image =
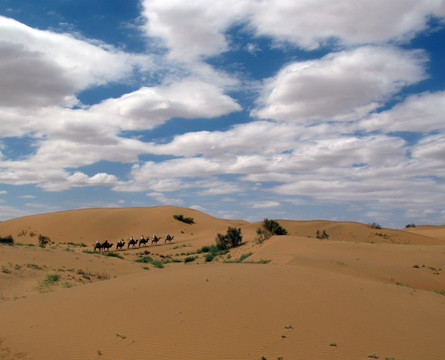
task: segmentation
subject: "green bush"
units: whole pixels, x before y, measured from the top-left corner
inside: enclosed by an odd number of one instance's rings
[[[144,263],[149,263],[154,266],[158,268],[162,268],[164,267],[161,261],[152,259],[150,256],[145,256],[145,257],[135,260],[135,262]]]
[[[105,253],[104,254],[104,255],[110,257],[114,257],[122,259],[123,259],[125,258],[120,255],[121,254],[111,252],[107,252]]]
[[[262,243],[266,240],[275,235],[286,235],[288,234],[287,230],[280,225],[277,221],[265,218],[262,224],[262,227],[257,229],[257,242],[261,244]]]
[[[50,242],[50,238],[47,236],[45,236],[41,234],[39,234],[38,238],[39,246],[43,248],[45,248],[47,244],[51,243]]]
[[[59,280],[60,276],[61,275],[55,274],[48,274],[45,280],[46,281],[49,283],[53,283]]]
[[[263,228],[269,232],[273,235],[287,235],[288,233],[286,229],[281,226],[278,222],[274,220],[270,220],[266,218],[265,218],[263,222]]]
[[[239,246],[242,242],[241,228],[230,227],[229,226],[225,235],[218,233],[216,237],[216,246],[218,250],[225,250],[229,248],[230,247],[234,247]]]
[[[215,256],[211,253],[209,253],[205,255],[205,260],[206,262],[210,262],[213,261],[213,260]]]
[[[13,237],[10,235],[9,235],[5,237],[0,237],[0,243],[11,245],[15,244],[14,243]]]
[[[202,248],[197,250],[197,253],[208,253],[210,250],[210,246],[206,245],[204,246],[202,246]]]
[[[412,224],[408,224],[404,227],[406,228],[410,228],[415,227],[417,226],[413,223]]]
[[[379,224],[375,222],[368,224],[371,228],[376,229],[381,229],[381,228],[380,224]]]
[[[173,218],[179,221],[189,224],[194,224],[194,219],[190,217],[185,217],[181,214],[179,215],[173,215]]]
[[[216,237],[216,246],[218,250],[224,250],[228,248],[228,240],[226,236],[227,235],[225,235],[218,233]]]
[[[192,256],[188,256],[190,257],[186,257],[184,260],[184,263],[192,262],[195,261],[196,257]]]

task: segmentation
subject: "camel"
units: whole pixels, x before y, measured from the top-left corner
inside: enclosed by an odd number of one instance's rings
[[[157,242],[161,239],[159,238],[155,235],[154,234],[151,242],[152,246],[153,244],[157,244]]]
[[[97,248],[99,251],[100,252],[102,248],[102,246],[99,242],[95,242],[97,243],[94,245],[94,250],[95,252]]]
[[[141,239],[139,241],[139,248],[142,245],[144,245],[145,248],[146,244],[148,244],[149,240],[148,241],[148,236],[147,238],[141,237]]]
[[[108,252],[109,250],[113,245],[113,243],[110,244],[110,242],[109,244],[107,239],[103,244],[102,242],[102,247],[104,250],[105,252],[105,248]]]
[[[138,244],[138,240],[134,240],[132,237],[128,243],[127,248],[127,249],[131,246],[133,246],[133,248]]]
[[[116,250],[122,249],[125,244],[125,242],[119,241],[116,245]]]
[[[174,238],[174,236],[170,236],[168,233],[165,238],[164,244],[165,242],[166,244],[168,240],[169,241],[171,242]]]

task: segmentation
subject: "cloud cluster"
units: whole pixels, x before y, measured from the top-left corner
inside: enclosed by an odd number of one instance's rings
[[[258,196],[250,205],[253,209],[276,209],[285,204],[297,203],[309,196],[316,202],[366,202],[376,209],[384,206],[409,207],[408,215],[427,216],[421,211],[428,207],[439,220],[444,218],[437,204],[445,199],[443,188],[445,148],[444,123],[445,92],[441,91],[413,94],[404,98],[402,90],[428,78],[429,55],[423,50],[407,50],[400,47],[428,28],[432,17],[444,20],[445,0],[375,0],[305,1],[239,0],[191,1],[142,0],[142,15],[146,21],[142,26],[147,42],[156,39],[166,54],[130,54],[97,40],[31,28],[15,20],[0,16],[0,169],[0,184],[35,184],[48,192],[88,186],[107,186],[116,192],[140,191],[160,203],[185,204],[179,192],[186,189],[202,199],[247,194]],[[272,39],[274,48],[307,51],[323,48],[328,53],[323,57],[285,62],[274,76],[246,81],[242,74],[225,72],[212,66],[208,60],[232,52],[231,30],[250,38],[245,50],[252,56],[261,50],[260,38]],[[151,138],[152,131],[168,126],[171,119],[210,119],[244,111],[238,122],[226,129],[171,133],[163,139]],[[128,82],[139,85],[136,90],[86,106],[79,101],[80,92],[99,86]],[[34,139],[29,153],[18,158],[10,156],[1,138],[24,136]],[[91,172],[80,169],[103,161],[131,164],[128,177],[99,170]],[[143,72],[160,74],[156,82],[136,79]],[[252,105],[242,106],[236,91],[255,99]],[[166,160],[141,161],[142,156],[165,156]],[[399,133],[410,133],[417,140],[409,141]]]
[[[445,17],[445,6],[443,0],[394,0],[390,2],[383,0],[362,0],[359,5],[355,0],[342,0],[333,2],[329,0],[299,1],[249,0],[215,0],[210,7],[205,0],[186,2],[178,0],[167,1],[159,0],[143,0],[143,13],[147,20],[145,28],[149,36],[160,38],[172,57],[190,61],[198,58],[211,56],[228,50],[229,42],[224,35],[229,28],[236,25],[244,26],[256,36],[266,36],[275,39],[278,43],[286,41],[305,49],[316,49],[333,40],[345,45],[380,44],[392,41],[407,41],[426,28],[431,16]]]
[[[34,29],[12,19],[0,16],[0,75],[2,82],[0,101],[1,106],[37,107],[54,105],[71,106],[77,102],[76,93],[86,88],[124,79],[132,71],[132,67],[138,62],[140,58],[134,58],[130,55],[119,51],[107,45],[96,45],[84,40],[77,39],[69,34],[60,34],[48,31]]]
[[[419,82],[425,77],[424,71],[425,55],[419,51],[403,51],[396,48],[371,46],[365,46],[349,51],[344,51],[329,54],[318,60],[291,63],[283,68],[274,78],[269,80],[264,89],[264,95],[256,115],[263,118],[291,121],[320,120],[326,119],[337,120],[352,120],[362,117],[380,106],[392,95],[399,92],[403,87]]]

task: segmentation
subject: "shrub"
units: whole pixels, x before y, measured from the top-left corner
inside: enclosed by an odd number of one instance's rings
[[[173,218],[179,221],[189,224],[194,224],[194,219],[190,217],[185,217],[181,214],[179,215],[173,215]]]
[[[369,224],[368,224],[371,228],[376,229],[381,229],[381,227],[378,223],[374,222]]]
[[[321,234],[319,230],[317,230],[316,234],[316,238],[321,239],[328,239],[329,237],[329,233],[328,235],[324,229],[322,233]]]
[[[276,235],[286,235],[288,234],[287,230],[280,225],[277,221],[265,218],[262,224],[262,227],[257,229],[257,234],[258,236],[256,240],[260,244],[269,239],[271,236]]]
[[[220,250],[225,250],[229,248],[230,247],[234,247],[239,246],[242,242],[241,228],[230,227],[229,226],[225,235],[218,233],[216,237],[216,247]]]
[[[186,257],[184,260],[184,263],[192,262],[195,261],[196,257],[192,256],[188,256],[190,257]]]
[[[14,243],[13,237],[10,235],[9,235],[5,237],[0,237],[0,243],[11,245],[15,244]]]
[[[233,260],[225,260],[224,263],[242,263],[242,262],[253,254],[254,253],[250,252],[249,253],[241,255],[239,259]]]
[[[38,238],[39,246],[43,248],[45,248],[47,244],[51,243],[50,242],[50,238],[41,234],[39,234]]]
[[[226,235],[228,239],[230,246],[233,247],[239,246],[242,242],[241,228],[230,227],[227,229],[227,233]]]
[[[18,237],[25,236],[27,233],[27,231],[25,230],[21,230],[17,235]]]
[[[105,254],[104,252],[104,255],[110,257],[114,257],[122,259],[125,259],[122,256],[117,253],[110,252],[106,252]]]
[[[216,237],[216,246],[218,250],[224,250],[228,248],[228,240],[226,236],[227,235],[225,235],[218,233]]]
[[[279,224],[278,222],[274,220],[270,220],[266,218],[265,218],[263,222],[263,228],[269,232],[273,235],[286,235],[288,234],[287,230],[280,225]]]
[[[209,253],[205,255],[205,260],[206,262],[210,262],[214,259],[214,255],[210,253]]]
[[[205,245],[207,246],[202,246],[202,248],[197,250],[198,255],[200,253],[208,253],[210,250],[210,246]]]
[[[46,281],[49,283],[53,283],[57,281],[60,277],[60,275],[56,274],[48,274],[45,280]]]
[[[145,256],[145,257],[135,260],[135,262],[144,263],[149,263],[154,266],[158,268],[162,268],[164,267],[161,261],[152,259],[150,256]]]
[[[407,228],[416,227],[416,226],[413,222],[412,224],[408,224],[404,227]]]

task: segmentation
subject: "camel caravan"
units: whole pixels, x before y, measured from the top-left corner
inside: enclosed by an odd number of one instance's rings
[[[131,236],[127,244],[127,249],[135,248],[137,244],[139,249],[142,246],[146,246],[149,242],[149,237],[145,238],[142,234],[140,240],[136,240]],[[101,243],[97,240],[94,246],[94,251],[98,250],[99,251],[109,251],[113,247],[113,243],[110,244],[107,239],[105,242]],[[124,249],[126,242],[121,240],[119,240],[116,245],[116,250],[120,250]],[[151,241],[151,245],[155,245],[159,242],[160,238],[155,235],[154,234]],[[164,244],[172,241],[174,237],[167,233],[164,240]]]

